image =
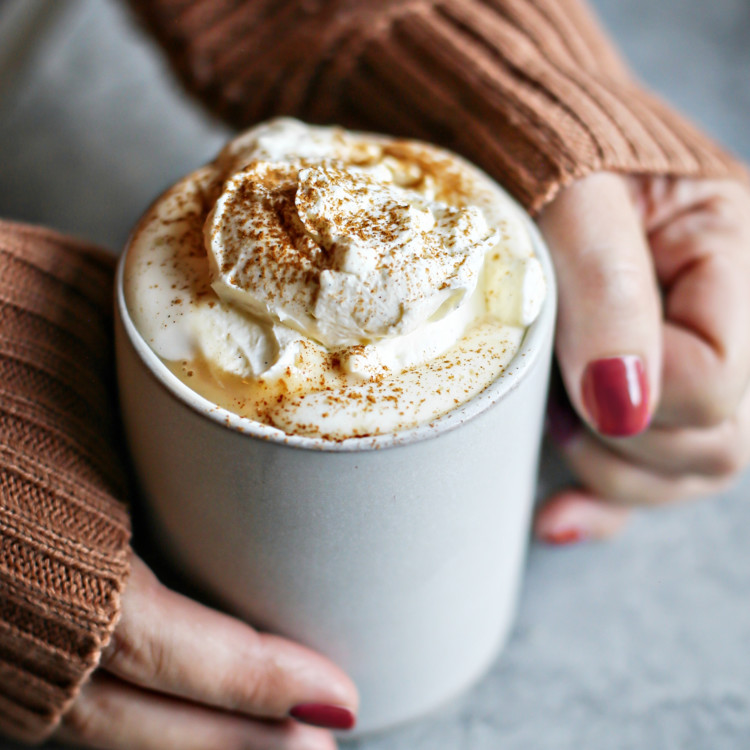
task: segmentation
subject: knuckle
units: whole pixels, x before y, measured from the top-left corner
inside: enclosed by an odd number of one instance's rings
[[[168,649],[157,631],[144,638],[136,639],[131,638],[129,633],[125,632],[120,633],[116,630],[106,651],[103,662],[108,670],[120,676],[137,682],[150,684],[162,682],[167,674],[169,669]]]
[[[163,638],[152,638],[147,640],[147,644],[144,650],[146,658],[145,671],[146,678],[155,683],[163,683],[167,681],[170,668],[169,650],[164,642]]]
[[[606,262],[598,257],[596,262],[585,263],[580,270],[582,287],[594,298],[606,300],[609,310],[629,312],[642,307],[644,295],[654,283],[645,277],[641,268],[626,260],[618,259],[611,249],[604,248],[589,252],[593,255],[605,257]]]
[[[285,699],[288,687],[284,669],[276,655],[272,645],[266,642],[274,637],[267,635],[262,636],[249,630],[238,643],[242,643],[235,655],[236,668],[229,670],[223,670],[215,685],[215,690],[221,697],[221,704],[231,710],[257,712],[269,716],[284,714],[288,703]]]
[[[668,374],[664,384],[664,392],[671,412],[678,424],[687,427],[706,429],[719,427],[724,423],[735,418],[741,399],[741,388],[733,367],[723,358],[706,346],[700,356],[679,366],[680,371],[674,376]]]
[[[272,656],[266,654],[262,656],[256,655],[253,666],[252,678],[239,683],[236,679],[230,678],[230,684],[226,686],[230,697],[234,696],[237,702],[248,703],[252,707],[273,711],[273,707],[284,703],[285,680],[282,669]]]

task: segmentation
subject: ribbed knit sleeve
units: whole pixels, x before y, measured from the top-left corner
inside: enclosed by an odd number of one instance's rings
[[[46,737],[75,696],[81,683],[95,666],[118,618],[120,595],[128,574],[129,519],[121,501],[125,492],[113,399],[111,316],[112,301],[112,260],[105,253],[52,232],[0,221],[0,733],[32,742]]]
[[[425,139],[447,146],[482,166],[532,211],[538,211],[564,185],[595,170],[714,177],[743,174],[738,165],[683,119],[637,85],[586,7],[577,0],[244,0],[131,0],[141,18],[163,44],[178,74],[189,89],[228,122],[242,127],[273,115],[286,114],[314,122],[335,123]]]

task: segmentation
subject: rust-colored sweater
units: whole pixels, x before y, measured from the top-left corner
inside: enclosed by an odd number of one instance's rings
[[[532,211],[538,211],[567,183],[596,170],[699,176],[739,176],[740,167],[677,115],[638,87],[585,7],[575,0],[156,0],[130,0],[141,18],[163,44],[178,75],[192,92],[226,120],[243,127],[275,113],[423,138],[456,150],[483,167]],[[117,621],[120,593],[126,583],[129,535],[111,375],[111,261],[104,253],[45,230],[0,222],[0,718],[0,731],[31,742],[46,737],[93,668]]]

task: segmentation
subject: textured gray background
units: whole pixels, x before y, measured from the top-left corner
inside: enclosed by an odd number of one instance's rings
[[[750,748],[750,596],[750,477],[731,492],[704,502],[641,514],[614,542],[563,550],[532,546],[518,623],[510,644],[487,677],[468,694],[430,718],[378,738],[353,744],[359,750],[612,750],[640,748],[715,750]],[[167,74],[158,53],[132,27],[119,5],[111,0],[47,0],[54,17],[27,40],[20,36],[24,21],[19,6],[37,5],[37,0],[8,0],[0,5],[0,215],[48,224],[118,249],[146,204],[174,179],[210,158],[229,133],[185,100]],[[596,5],[640,76],[746,159],[750,159],[750,0],[597,0]],[[561,476],[553,456],[545,452],[543,479],[547,485]],[[0,750],[16,747],[0,740]]]

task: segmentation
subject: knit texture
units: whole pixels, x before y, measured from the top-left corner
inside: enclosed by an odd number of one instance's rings
[[[118,618],[120,598],[128,573],[129,520],[124,506],[118,501],[126,492],[119,447],[113,391],[111,326],[113,261],[110,255],[49,231],[0,221],[0,732],[28,742],[45,738],[77,693],[79,686],[95,666]]]
[[[130,0],[140,16],[165,47],[177,73],[188,88],[224,119],[240,128],[274,115],[285,114],[320,123],[335,123],[428,140],[455,150],[486,170],[533,213],[545,205],[563,185],[594,171],[723,177],[743,174],[737,164],[683,119],[637,85],[588,10],[577,0],[214,0]]]

